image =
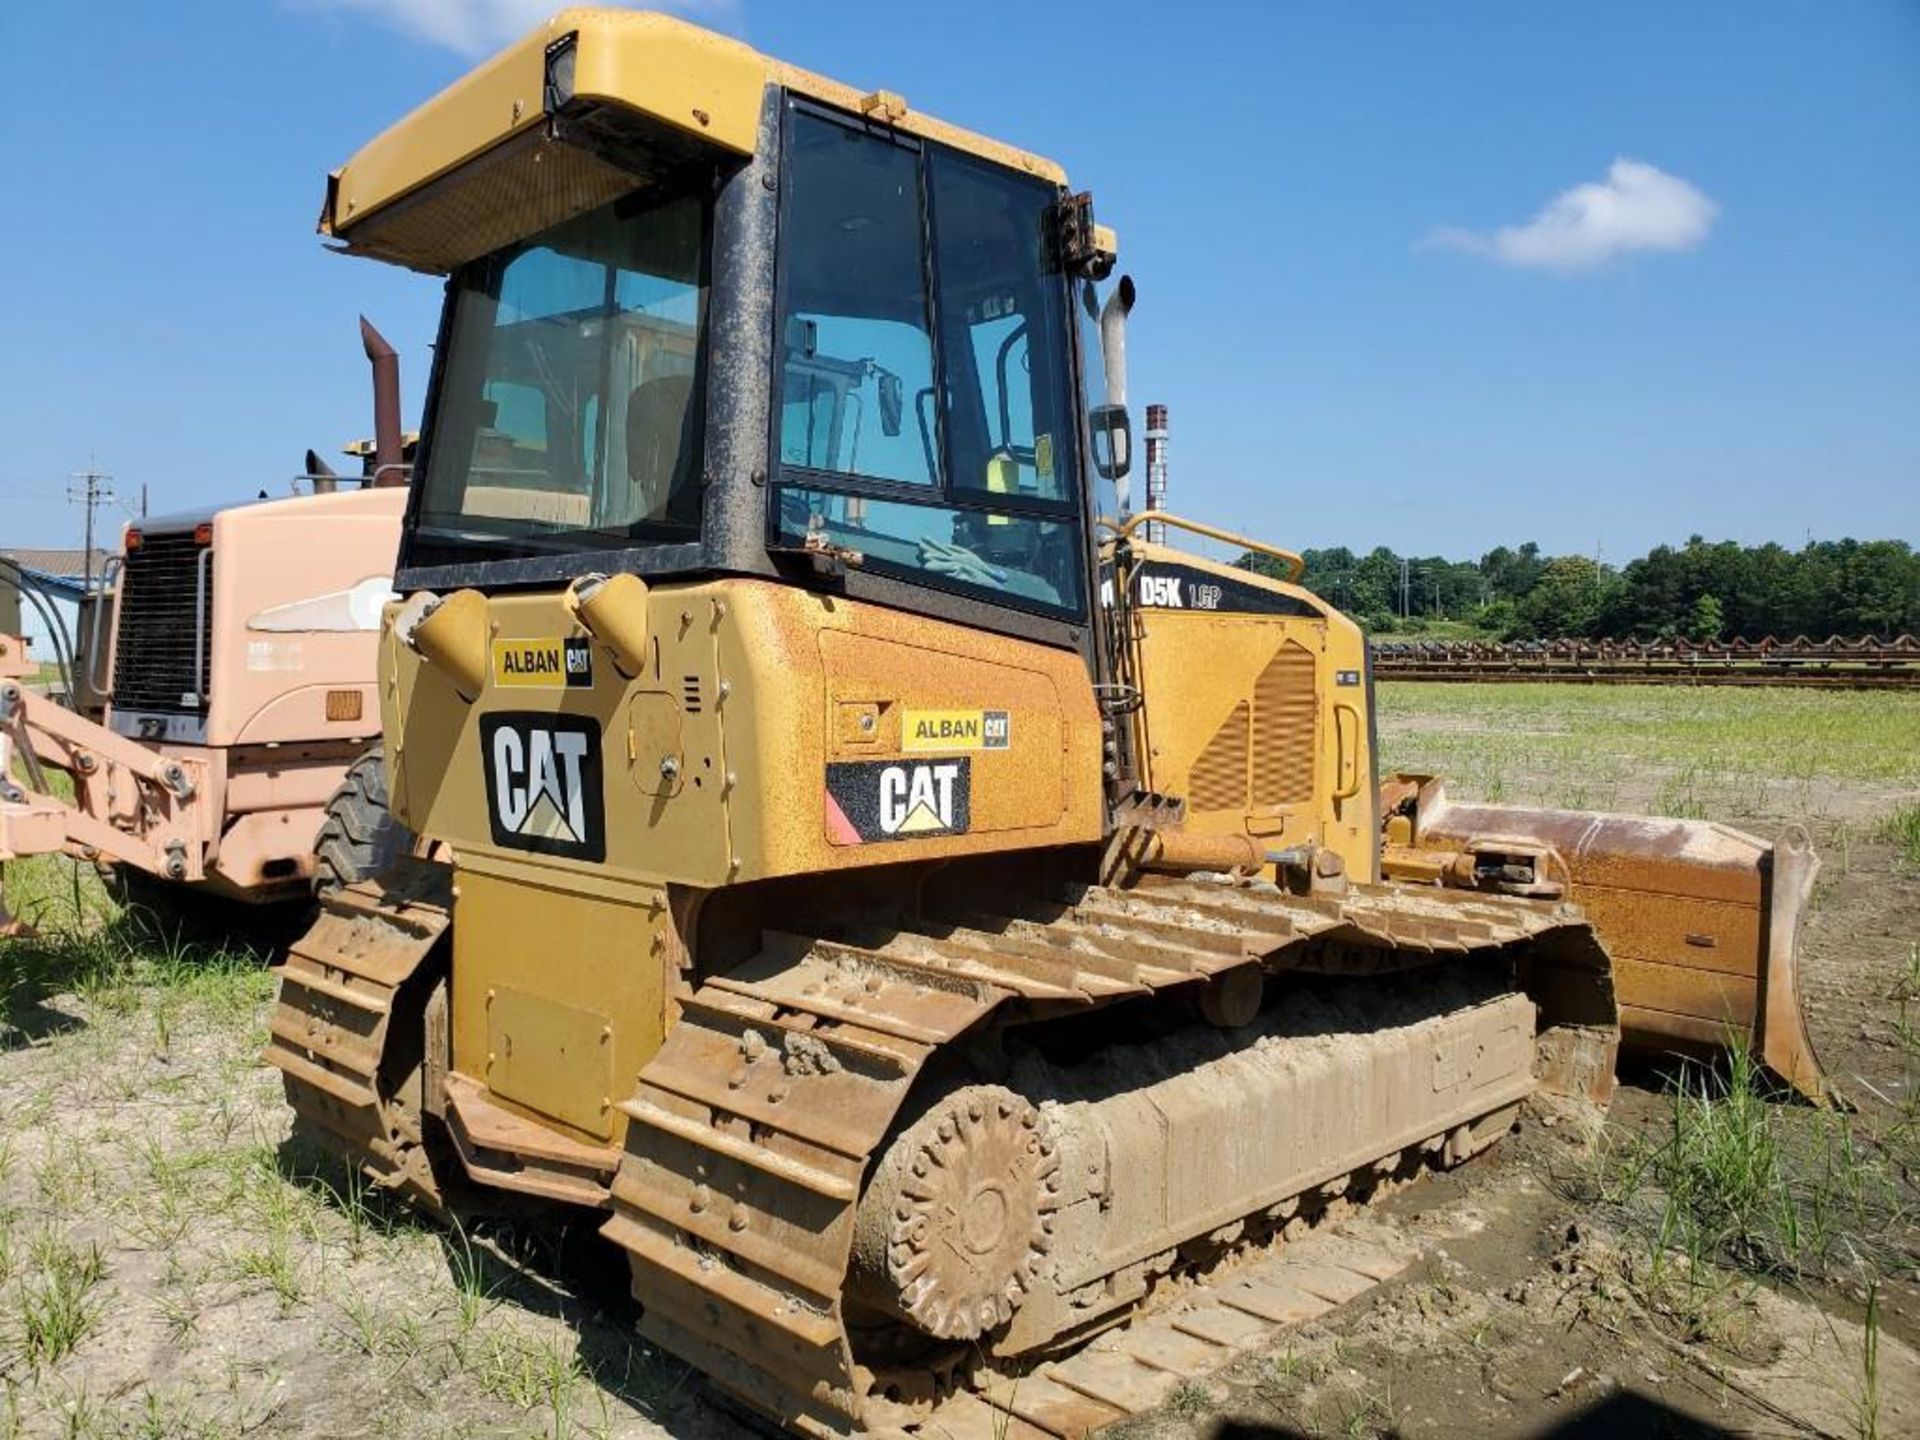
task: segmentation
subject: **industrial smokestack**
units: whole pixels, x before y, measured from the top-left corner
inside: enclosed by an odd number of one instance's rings
[[[375,443],[373,483],[376,487],[406,484],[407,477],[402,465],[403,449],[400,416],[399,364],[397,352],[365,317],[361,315],[359,324],[365,352],[372,366],[374,399]]]
[[[1146,508],[1150,511],[1166,510],[1168,482],[1168,408],[1163,404],[1149,404],[1146,408],[1145,452],[1146,456]],[[1165,527],[1161,521],[1153,520],[1146,525],[1146,539],[1153,543],[1164,543]]]

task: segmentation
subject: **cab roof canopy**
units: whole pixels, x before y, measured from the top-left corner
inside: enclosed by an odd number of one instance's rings
[[[656,12],[582,8],[562,10],[530,35],[471,72],[373,140],[330,176],[319,229],[351,251],[440,274],[639,188],[664,170],[690,161],[745,160],[755,152],[764,89],[777,86],[1057,183],[1065,176],[1052,162],[916,113],[894,94],[866,93],[768,58],[742,43]]]

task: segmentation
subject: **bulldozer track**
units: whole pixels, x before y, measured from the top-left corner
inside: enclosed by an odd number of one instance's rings
[[[325,896],[316,924],[291,950],[280,971],[280,985],[263,1060],[279,1069],[297,1127],[317,1144],[358,1166],[379,1187],[400,1193],[437,1216],[446,1216],[441,1189],[426,1155],[419,1105],[391,1082],[393,1027],[397,995],[451,923],[447,867],[408,861],[378,885],[364,883]]]
[[[1272,1346],[1287,1330],[1318,1319],[1406,1272],[1419,1256],[1419,1248],[1389,1227],[1361,1222],[1352,1226],[1330,1226],[1284,1244],[1278,1254],[1248,1257],[1214,1281],[1101,1336],[1066,1359],[1044,1363],[1025,1374],[990,1373],[976,1378],[976,1387],[943,1403],[918,1433],[941,1440],[1077,1440],[1164,1404],[1175,1389],[1222,1371],[1241,1356]]]
[[[628,1251],[644,1309],[641,1331],[762,1412],[803,1433],[940,1435],[993,1405],[965,1395],[977,1349],[896,1370],[859,1359],[845,1309],[862,1186],[916,1079],[940,1050],[1004,1004],[1046,1016],[1205,981],[1232,970],[1306,968],[1346,949],[1388,960],[1500,951],[1586,926],[1576,910],[1455,894],[1356,887],[1341,896],[1307,896],[1188,880],[1129,891],[1077,886],[1055,904],[1011,914],[956,913],[889,932],[829,938],[771,933],[755,958],[697,988],[623,1109],[630,1122],[604,1233]],[[1025,1382],[1013,1415],[1035,1435],[1086,1434],[1155,1389],[1127,1366],[1172,1374],[1262,1325],[1279,1325],[1380,1267],[1375,1257],[1319,1275],[1239,1281],[1188,1317],[1148,1323],[1122,1356],[1098,1346]],[[1377,1154],[1345,1155],[1312,1183],[1333,1193],[1357,1173],[1386,1175],[1412,1155],[1454,1161],[1491,1140],[1475,1123],[1515,1108],[1530,1087],[1488,1095],[1429,1130],[1390,1137]],[[1291,1216],[1299,1193],[1267,1197],[1269,1217]]]

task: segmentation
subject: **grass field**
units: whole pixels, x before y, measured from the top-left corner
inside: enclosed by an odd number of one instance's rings
[[[1795,818],[1867,826],[1920,795],[1920,694],[1672,687],[1380,682],[1378,693],[1382,767],[1445,774],[1464,798],[1734,820]]]
[[[1693,1078],[1683,1088],[1626,1091],[1596,1153],[1474,1162],[1423,1223],[1445,1241],[1428,1279],[1399,1287],[1250,1368],[1245,1383],[1188,1386],[1138,1434],[1204,1437],[1227,1417],[1251,1427],[1239,1433],[1502,1435],[1548,1433],[1576,1370],[1632,1382],[1701,1424],[1866,1437],[1893,1435],[1920,1370],[1906,1345],[1920,1341],[1920,1144],[1920,697],[1782,691],[1382,684],[1380,734],[1386,766],[1447,772],[1463,795],[1500,800],[1652,810],[1755,822],[1810,818],[1830,862],[1809,934],[1810,1011],[1824,1058],[1863,1103],[1853,1117],[1766,1104],[1741,1075]],[[257,1064],[273,982],[257,949],[152,942],[118,915],[89,871],[44,859],[8,868],[7,899],[44,937],[0,944],[0,1437],[481,1436],[724,1436],[740,1432],[695,1377],[632,1340],[631,1314],[604,1293],[560,1285],[505,1257],[496,1238],[447,1234],[393,1210],[290,1140],[276,1075]],[[1822,1377],[1812,1397],[1776,1380],[1782,1354]]]

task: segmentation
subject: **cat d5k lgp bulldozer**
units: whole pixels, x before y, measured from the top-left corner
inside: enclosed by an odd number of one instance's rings
[[[591,1214],[628,1257],[644,1333],[771,1418],[810,1434],[1008,1434],[975,1394],[1126,1319],[1162,1286],[1215,1269],[1331,1203],[1490,1145],[1541,1086],[1606,1099],[1620,1018],[1603,940],[1566,895],[1576,858],[1538,837],[1453,835],[1432,792],[1378,787],[1366,646],[1356,626],[1306,589],[1147,543],[1126,513],[1125,280],[1097,302],[1117,246],[1054,164],[659,15],[569,10],[377,138],[330,178],[321,228],[347,250],[450,278],[381,663],[381,707],[394,811],[440,852],[336,893],[285,962],[269,1050],[302,1129],[431,1212]],[[1016,1433],[1078,1433],[1124,1412],[1095,1381],[1024,1378]],[[1220,1334],[1266,1323],[1250,1290],[1216,1321]],[[1753,939],[1706,913],[1695,921],[1720,954]]]

